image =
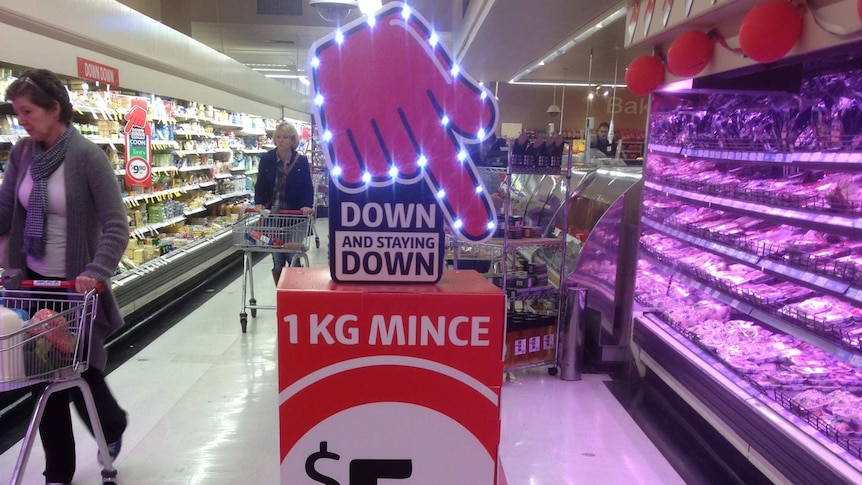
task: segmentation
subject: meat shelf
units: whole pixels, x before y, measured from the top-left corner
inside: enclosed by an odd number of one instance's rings
[[[862,437],[840,432],[828,421],[824,419],[817,413],[803,407],[792,397],[800,391],[791,391],[788,386],[771,385],[755,380],[743,369],[735,369],[730,365],[731,374],[720,367],[715,368],[723,371],[724,375],[740,386],[741,380],[753,387],[752,392],[762,394],[777,403],[783,408],[813,427],[843,448],[856,458],[862,458]],[[669,315],[663,312],[652,312],[665,324],[713,358],[722,361],[724,360],[710,346],[703,343],[694,333],[677,322]]]
[[[785,166],[800,166],[824,169],[859,170],[859,165],[862,160],[862,153],[846,151],[803,151],[781,152],[768,152],[741,149],[735,150],[726,149],[694,148],[664,145],[652,145],[649,149],[650,153],[669,156],[678,156],[737,162],[775,163]]]
[[[671,187],[650,181],[645,181],[645,187],[652,190],[681,199],[688,204],[730,211],[741,214],[749,215],[787,224],[828,232],[842,231],[845,235],[862,236],[862,217],[854,217],[813,212],[799,209],[776,207],[759,203],[731,199]]]
[[[828,422],[802,408],[792,400],[794,393],[775,389],[767,390],[743,373],[731,370],[712,350],[685,336],[686,330],[680,326],[666,321],[657,314],[646,314],[636,319],[635,338],[639,353],[645,364],[675,386],[684,388],[683,396],[689,403],[718,417],[719,431],[754,452],[784,458],[780,461],[802,483],[858,483],[862,466],[862,443],[858,438],[838,433]],[[810,454],[812,449],[822,449],[840,460],[811,461]]]
[[[710,172],[693,177],[689,174],[662,174],[653,178],[653,182],[687,191],[715,195],[728,199],[733,199],[778,207],[856,216],[862,215],[862,201],[833,200],[816,189],[811,190],[803,185],[796,186],[797,193],[776,191],[773,187],[745,188],[744,184],[752,180],[716,178],[712,177]]]
[[[824,351],[840,360],[856,366],[862,366],[862,341],[849,339],[847,334],[825,326],[823,321],[812,318],[806,314],[780,314],[778,302],[765,300],[756,295],[742,291],[738,287],[717,284],[715,280],[705,280],[704,274],[692,268],[678,265],[676,261],[642,246],[641,255],[656,265],[670,269],[675,265],[680,271],[672,271],[674,279],[685,283],[688,287],[697,290],[730,307],[739,313],[750,316],[779,331],[789,334],[820,347]]]
[[[796,243],[789,241],[769,242],[741,235],[727,234],[707,228],[699,227],[697,223],[686,223],[673,216],[663,216],[656,211],[646,210],[643,222],[672,237],[678,236],[705,249],[751,264],[759,264],[770,271],[782,273],[808,284],[814,284],[833,292],[846,292],[847,288],[840,288],[846,284],[862,286],[862,268],[851,261],[842,261],[833,257],[820,256],[799,251]],[[820,280],[821,276],[834,281]],[[665,223],[654,222],[662,218]]]
[[[684,241],[693,246],[756,268],[767,274],[820,291],[838,296],[857,303],[862,303],[862,288],[853,286],[848,282],[801,269],[772,260],[766,257],[689,234],[684,231],[664,225],[645,217],[642,222],[645,226],[679,240]]]

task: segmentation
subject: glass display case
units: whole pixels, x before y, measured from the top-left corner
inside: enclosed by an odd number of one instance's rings
[[[654,94],[649,126],[635,300],[649,310],[635,319],[633,342],[637,363],[660,376],[768,475],[779,481],[789,478],[798,483],[860,483],[862,476],[862,178],[862,84],[859,72],[818,74],[804,79],[799,94],[756,92],[692,92]]]
[[[630,339],[633,305],[634,271],[642,188],[642,169],[634,167],[600,168],[592,172],[590,182],[570,196],[567,214],[567,233],[583,243],[577,257],[569,258],[564,287],[586,288],[585,357],[591,367],[619,364],[628,360],[628,343]]]

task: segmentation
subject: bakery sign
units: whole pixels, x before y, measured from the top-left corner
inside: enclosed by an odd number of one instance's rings
[[[435,283],[442,275],[445,252],[445,225],[455,237],[475,242],[485,241],[495,232],[496,212],[473,163],[471,152],[492,134],[498,112],[494,97],[460,69],[429,23],[406,4],[392,1],[375,14],[358,19],[314,43],[309,56],[312,75],[312,102],[316,115],[316,123],[330,174],[330,275],[337,282],[388,282]]]

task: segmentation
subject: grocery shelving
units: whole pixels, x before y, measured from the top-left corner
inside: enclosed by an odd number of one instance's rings
[[[529,261],[531,253],[538,249],[563,245],[564,238],[537,237],[544,233],[534,234],[530,231],[530,237],[521,237],[521,222],[510,224],[513,220],[511,202],[513,177],[543,175],[560,177],[562,173],[560,168],[561,160],[547,161],[548,166],[539,166],[538,160],[528,160],[522,156],[518,163],[513,162],[510,148],[510,164],[506,167],[478,167],[479,171],[488,174],[505,175],[506,202],[503,212],[498,219],[500,237],[494,237],[480,244],[470,244],[451,239],[452,251],[446,256],[457,267],[463,267],[465,262],[482,261],[488,269],[487,277],[505,291],[507,304],[506,348],[505,371],[531,367],[546,366],[551,374],[557,374],[557,336],[559,332],[559,312],[560,290],[548,281],[548,269],[546,264],[534,264]],[[518,271],[521,264],[525,266]]]
[[[623,140],[621,144],[621,149],[620,158],[627,160],[631,160],[640,158],[644,156],[644,150],[645,142],[638,140]]]
[[[729,419],[715,425],[730,428],[770,462],[785,462],[785,477],[819,468],[825,481],[862,474],[862,441],[854,423],[847,421],[841,409],[811,407],[811,399],[829,402],[837,392],[862,403],[862,267],[856,263],[862,243],[862,205],[855,188],[862,174],[862,153],[853,150],[849,138],[830,137],[829,144],[813,150],[809,144],[825,138],[792,138],[779,130],[758,132],[757,123],[717,140],[709,128],[736,111],[698,111],[698,106],[737,107],[750,119],[789,127],[800,98],[785,94],[695,92],[664,95],[659,107],[684,106],[650,114],[651,141],[647,149],[644,199],[636,300],[651,310],[637,321],[634,343],[641,351],[638,358],[673,385],[684,383],[682,393],[693,392],[689,402]],[[799,460],[791,465],[758,442],[767,435]],[[743,428],[732,422],[755,402],[770,409],[769,413],[753,413]],[[803,434],[829,449],[832,455],[812,451]],[[719,370],[732,384],[719,384],[723,379],[711,380],[709,369]],[[674,339],[689,349],[676,355],[667,351],[678,346]],[[798,123],[811,122],[801,116]]]

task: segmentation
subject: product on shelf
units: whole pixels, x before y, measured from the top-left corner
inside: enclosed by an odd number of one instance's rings
[[[635,293],[637,301],[708,356],[722,362],[731,373],[756,388],[755,398],[770,400],[797,415],[858,458],[862,458],[859,446],[842,439],[860,437],[862,405],[862,294],[862,226],[857,224],[862,212],[862,118],[858,114],[862,98],[855,93],[862,84],[860,72],[807,78],[798,97],[783,94],[699,92],[657,95],[650,118],[650,141],[646,158],[643,215]]]

